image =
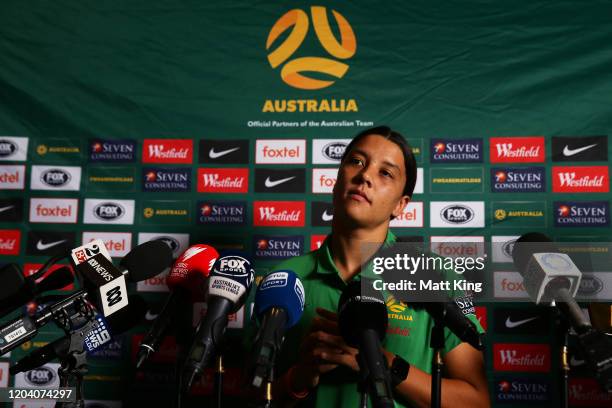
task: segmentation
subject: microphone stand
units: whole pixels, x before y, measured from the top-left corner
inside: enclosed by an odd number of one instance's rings
[[[570,373],[569,356],[569,326],[567,321],[561,313],[558,308],[555,308],[556,312],[555,326],[558,338],[561,339],[559,347],[560,365],[561,400],[560,407],[563,408],[568,408],[569,404],[569,371]]]
[[[65,310],[61,315],[56,317],[56,323],[65,329],[69,327],[70,340],[68,350],[58,350],[58,354],[61,366],[58,372],[60,379],[60,387],[69,387],[74,379],[75,385],[75,402],[58,402],[55,408],[84,408],[85,404],[84,401],[83,378],[87,371],[86,351],[84,349],[84,339],[87,334],[95,328],[94,313],[92,308],[83,301],[77,316],[68,316]],[[82,322],[83,319],[86,322],[75,329],[74,325]]]
[[[272,408],[273,397],[272,392],[272,386],[274,379],[274,367],[271,367],[269,373],[268,377],[268,381],[266,382],[266,386],[265,403],[264,408]]]
[[[431,331],[430,346],[433,350],[433,353],[431,365],[431,399],[430,408],[439,408],[441,405],[441,385],[443,364],[442,355],[442,351],[445,344],[443,318],[447,311],[443,308],[442,316],[439,319],[434,317],[434,325]]]
[[[368,391],[367,393],[368,385],[368,379],[369,375],[370,375],[365,362],[362,355],[359,353],[357,357],[358,364],[360,368],[360,378],[358,382],[358,389],[360,393],[360,401],[359,408],[368,408]]]
[[[222,398],[223,378],[224,372],[223,357],[222,352],[218,354],[215,374],[214,389],[214,393],[216,401],[216,407],[221,408],[222,404]]]

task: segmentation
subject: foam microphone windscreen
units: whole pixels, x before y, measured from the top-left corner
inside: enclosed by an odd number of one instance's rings
[[[354,347],[358,346],[360,333],[362,333],[366,330],[374,330],[378,335],[381,342],[385,339],[388,323],[387,309],[381,293],[373,289],[371,281],[362,278],[362,281],[353,281],[348,284],[343,291],[340,297],[338,305],[338,310],[339,328],[342,336],[347,343]]]
[[[558,252],[555,248],[550,238],[543,234],[538,232],[530,232],[523,235],[516,240],[512,252],[513,262],[518,272],[522,274],[526,269],[528,263],[534,253],[545,252],[553,253],[554,252]]]
[[[127,279],[132,282],[137,282],[151,278],[161,273],[165,269],[171,266],[172,262],[172,251],[166,243],[160,240],[152,240],[144,243],[135,247],[120,261],[120,265],[124,268],[128,270]]]
[[[60,289],[72,283],[74,279],[73,273],[69,267],[64,266],[50,273],[45,277],[39,280],[37,284],[36,291],[38,293],[54,290]]]
[[[136,326],[143,320],[147,310],[148,310],[148,306],[145,300],[140,295],[130,295],[128,298],[128,307],[123,308],[106,319],[112,333],[115,334],[120,334]]]
[[[19,292],[26,285],[25,278],[21,270],[17,264],[11,263],[0,268],[0,279],[2,283],[0,286],[0,300],[7,298]]]

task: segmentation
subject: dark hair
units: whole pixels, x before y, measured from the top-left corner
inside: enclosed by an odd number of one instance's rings
[[[347,146],[341,159],[342,163],[347,155],[355,144],[364,137],[371,135],[379,135],[396,144],[401,149],[404,159],[406,178],[406,182],[404,187],[403,194],[412,197],[413,191],[415,187],[417,176],[417,168],[415,159],[411,147],[403,136],[398,132],[387,126],[380,126],[378,127],[370,128],[363,131],[356,135]]]

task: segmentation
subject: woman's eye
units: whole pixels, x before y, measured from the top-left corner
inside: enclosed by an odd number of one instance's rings
[[[381,170],[381,174],[385,177],[387,177],[392,178],[392,174],[389,172],[385,170]]]

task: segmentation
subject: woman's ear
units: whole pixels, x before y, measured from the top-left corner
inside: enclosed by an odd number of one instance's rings
[[[411,199],[411,197],[407,195],[403,195],[399,200],[397,204],[392,213],[392,217],[395,218],[399,216],[403,213],[404,209]]]

